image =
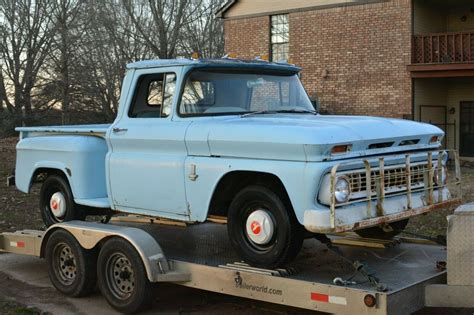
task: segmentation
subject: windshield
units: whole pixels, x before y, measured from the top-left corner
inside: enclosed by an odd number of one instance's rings
[[[217,72],[195,71],[187,79],[180,102],[179,111],[180,115],[199,115],[197,116],[244,114],[258,112],[268,113],[279,112],[293,112],[297,113],[315,111],[297,75],[275,75]]]

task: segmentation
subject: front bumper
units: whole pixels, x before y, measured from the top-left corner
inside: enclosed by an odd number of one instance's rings
[[[338,224],[334,227],[331,227],[330,220],[330,211],[312,210],[306,210],[304,213],[304,217],[303,224],[306,230],[315,233],[335,233],[358,230],[386,223],[398,221],[421,214],[444,209],[453,209],[461,204],[461,198],[455,198],[435,204],[423,206],[406,210],[401,212],[391,213],[381,217],[374,217],[366,219],[357,220],[351,223],[345,222],[342,220],[338,220]],[[348,209],[344,211],[352,211]]]
[[[376,174],[372,170],[373,161],[364,160],[367,182],[372,184],[365,186],[365,198],[346,202],[342,204],[338,204],[335,199],[335,182],[338,175],[338,169],[343,163],[335,165],[331,170],[330,187],[330,203],[329,208],[304,210],[303,224],[308,231],[319,233],[341,232],[362,229],[388,222],[393,222],[438,209],[452,209],[461,203],[461,191],[460,166],[457,151],[450,151],[454,161],[455,176],[453,181],[438,185],[434,181],[435,174],[440,174],[440,168],[448,154],[447,150],[439,152],[426,152],[427,165],[426,169],[417,173],[423,177],[424,186],[413,189],[411,183],[411,158],[410,154],[405,155],[404,175],[397,174],[397,184],[400,188],[397,193],[387,194],[386,184],[392,182],[391,173],[384,170],[384,157],[378,158],[378,165]],[[441,182],[439,175],[436,179]],[[437,157],[437,162],[433,161]]]

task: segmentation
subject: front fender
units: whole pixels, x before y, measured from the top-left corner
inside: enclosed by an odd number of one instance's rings
[[[288,194],[297,218],[300,223],[303,223],[304,217],[304,210],[315,207],[315,200],[317,188],[320,182],[319,179],[323,170],[318,167],[317,163],[312,163],[292,161],[264,160],[229,158],[207,157],[188,157],[185,164],[186,172],[186,195],[189,203],[190,217],[191,221],[204,222],[207,218],[208,210],[214,193],[219,182],[224,176],[230,172],[239,171],[248,171],[272,174],[280,179]],[[189,176],[192,169],[192,165],[195,165],[197,178],[192,181]]]

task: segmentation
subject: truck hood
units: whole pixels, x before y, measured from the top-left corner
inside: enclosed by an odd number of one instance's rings
[[[407,120],[357,116],[340,116],[297,114],[267,114],[242,117],[238,116],[225,116],[196,119],[191,125],[187,133],[186,140],[190,155],[202,155],[207,151],[207,155],[246,158],[287,160],[310,161],[319,161],[349,158],[359,156],[383,154],[422,149],[435,149],[439,147],[438,143],[430,144],[431,136],[444,136],[443,130],[431,125]],[[331,148],[339,144],[352,144],[351,152],[331,156]],[[412,143],[406,144],[409,139]]]

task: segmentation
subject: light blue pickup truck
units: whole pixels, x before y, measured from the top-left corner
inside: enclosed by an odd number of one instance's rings
[[[16,185],[20,191],[29,192],[33,182],[41,181],[40,210],[46,225],[69,220],[84,219],[85,215],[104,209],[194,223],[204,222],[212,215],[226,217],[230,242],[243,259],[256,266],[273,267],[287,264],[297,255],[305,238],[332,232],[355,231],[365,237],[391,237],[405,228],[409,217],[437,209],[453,207],[461,201],[448,186],[447,166],[457,155],[439,149],[444,132],[434,126],[406,120],[351,116],[328,116],[318,114],[299,80],[299,68],[293,65],[260,61],[245,61],[226,58],[217,60],[160,60],[136,62],[128,65],[116,120],[110,125],[90,125],[17,128],[21,136],[17,148]]]

